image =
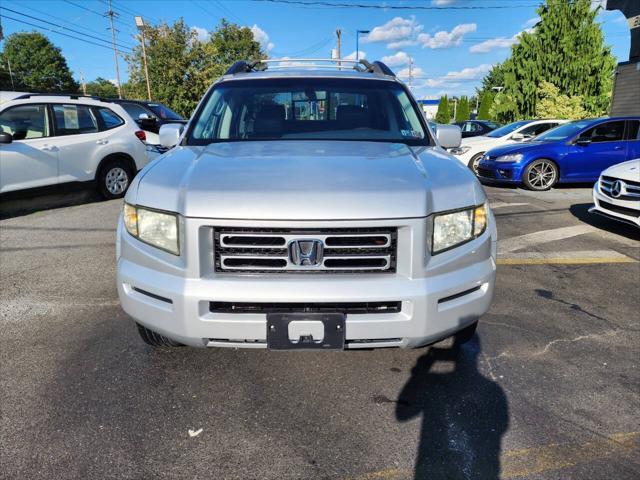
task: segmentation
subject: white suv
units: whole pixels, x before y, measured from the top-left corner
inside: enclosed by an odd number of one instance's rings
[[[167,147],[177,145],[141,171],[127,194],[117,233],[117,286],[122,308],[136,321],[143,340],[149,344],[282,349],[314,348],[327,349],[422,346],[456,334],[459,343],[472,338],[479,318],[488,310],[493,296],[496,270],[496,227],[482,186],[474,175],[443,149],[459,146],[461,134],[458,126],[441,125],[434,137],[409,89],[381,62],[335,61],[332,69],[319,66],[269,68],[275,60],[254,63],[238,62],[208,91],[187,127],[167,125],[160,128],[160,142]]]
[[[43,187],[62,183],[96,181],[100,192],[107,198],[116,198],[124,195],[134,176],[148,161],[145,144],[145,135],[120,105],[87,97],[71,95],[24,94],[0,105],[0,193]]]

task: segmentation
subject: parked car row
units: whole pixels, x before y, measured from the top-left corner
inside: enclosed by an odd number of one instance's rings
[[[141,101],[104,99],[79,95],[23,94],[10,96],[0,106],[0,194],[73,182],[95,182],[100,192],[107,198],[123,197],[135,174],[156,156],[167,150],[159,146],[158,131],[163,123],[187,123],[182,118],[161,104]]]

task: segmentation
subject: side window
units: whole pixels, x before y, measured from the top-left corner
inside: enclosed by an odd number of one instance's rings
[[[625,121],[616,121],[614,122],[609,122],[598,125],[586,131],[580,135],[580,140],[589,140],[593,143],[620,141],[623,139]]]
[[[519,132],[526,136],[530,136],[534,137],[558,125],[555,123],[542,123],[527,127]]]
[[[123,124],[124,124],[124,120],[108,108],[99,108],[98,112],[104,125],[104,129],[109,129],[114,128]]]
[[[144,114],[150,117],[152,116],[148,111],[141,106],[137,104],[129,103],[122,103],[121,105],[124,109],[134,120],[138,120],[141,114]]]
[[[640,121],[636,120],[632,120],[628,122],[628,132],[626,138],[629,140],[640,140]]]
[[[53,104],[53,109],[56,128],[56,135],[68,135],[92,133],[98,132],[98,124],[93,112],[90,107],[82,105],[72,104]]]
[[[7,109],[0,114],[0,128],[2,132],[11,134],[14,140],[25,140],[50,136],[50,129],[48,119],[46,106],[41,104],[28,104]]]

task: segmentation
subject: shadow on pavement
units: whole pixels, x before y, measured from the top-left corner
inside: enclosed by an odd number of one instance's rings
[[[478,370],[478,357],[481,351],[479,340],[476,335],[470,342],[462,345],[454,343],[452,348],[433,347],[417,361],[410,378],[399,395],[396,410],[396,417],[401,423],[422,414],[422,424],[415,467],[415,479],[423,480],[456,479],[477,479],[490,480],[499,478],[500,466],[501,439],[508,426],[508,405],[505,393],[499,385],[483,376]],[[442,362],[451,362],[454,366],[453,370],[440,373]]]
[[[76,186],[59,186],[40,189],[35,193],[30,193],[24,194],[19,192],[0,195],[0,219],[6,219],[30,214],[41,211],[58,208],[80,205],[102,201],[103,199],[93,186],[81,185]]]
[[[640,240],[640,229],[626,223],[613,220],[597,214],[588,213],[588,209],[594,204],[590,203],[584,203],[582,204],[575,204],[570,207],[569,210],[574,217],[583,222],[596,228],[634,240]]]

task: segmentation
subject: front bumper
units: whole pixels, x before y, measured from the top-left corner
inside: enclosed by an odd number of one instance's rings
[[[599,181],[593,186],[593,196],[594,204],[589,210],[590,213],[594,213],[616,220],[631,224],[640,228],[640,201],[628,200],[621,200],[613,198],[607,195],[601,190]]]
[[[523,166],[519,163],[514,163],[498,162],[482,159],[478,166],[478,177],[483,181],[491,183],[506,183],[517,184],[521,183],[521,177]]]
[[[187,240],[182,257],[174,257],[138,241],[123,231],[121,221],[118,234],[118,291],[122,307],[136,321],[152,330],[187,345],[253,348],[266,348],[266,313],[224,313],[211,311],[210,302],[243,302],[288,303],[401,302],[401,311],[391,313],[347,314],[345,328],[346,348],[399,347],[419,347],[447,337],[476,321],[489,309],[494,290],[496,243],[495,222],[491,214],[488,230],[482,236],[464,245],[433,257],[425,256],[423,248],[418,248],[419,255],[405,255],[413,245],[426,245],[427,219],[411,219],[398,226],[398,266],[395,273],[381,274],[297,274],[251,275],[216,274],[209,266],[211,220],[186,219]],[[361,222],[332,222],[331,226],[353,225]],[[224,225],[217,221],[218,226],[234,226],[231,220]],[[376,221],[381,225],[389,222]]]

